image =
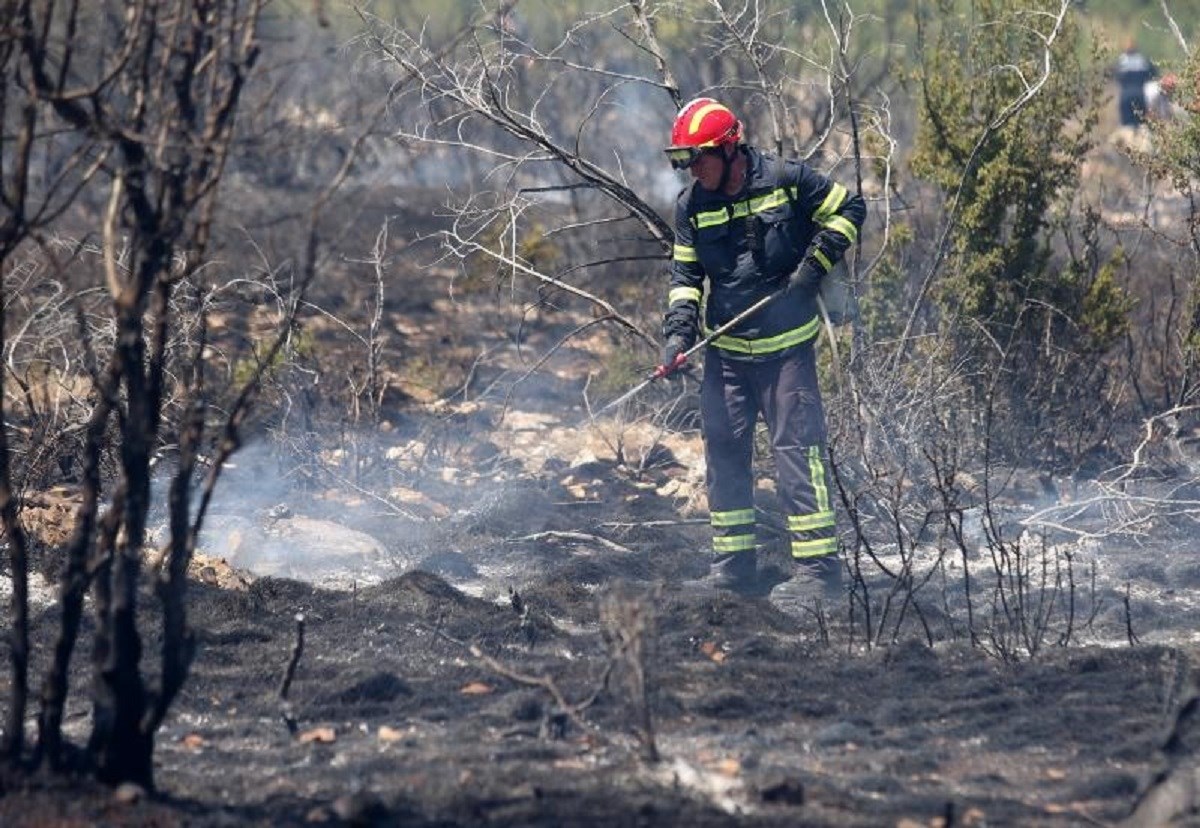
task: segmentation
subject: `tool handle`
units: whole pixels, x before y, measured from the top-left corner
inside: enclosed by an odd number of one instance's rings
[[[689,357],[721,336],[779,297],[787,293],[787,287],[760,299],[752,305],[739,313],[728,321],[712,331],[681,355],[685,359]]]
[[[687,350],[677,355],[669,365],[659,365],[641,383],[607,404],[597,411],[589,415],[591,421],[606,411],[619,405],[634,396],[651,383],[667,376],[682,367],[689,357],[712,342],[716,338],[722,335],[777,298],[788,292],[786,288],[762,298],[727,322],[711,332],[705,337]]]

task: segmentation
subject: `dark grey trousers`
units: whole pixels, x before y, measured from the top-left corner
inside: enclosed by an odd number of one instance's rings
[[[716,348],[707,348],[701,392],[702,429],[707,459],[707,487],[715,553],[724,554],[755,549],[753,438],[757,417],[761,414],[767,426],[777,473],[777,487],[786,513],[793,559],[811,559],[837,554],[837,544],[832,495],[825,448],[827,434],[816,369],[814,344],[809,343],[777,359],[755,362],[724,358]]]

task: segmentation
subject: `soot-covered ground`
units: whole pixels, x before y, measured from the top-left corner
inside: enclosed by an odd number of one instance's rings
[[[1196,824],[1197,741],[1189,714],[1199,638],[1200,543],[1193,523],[1141,525],[1139,541],[1116,535],[1070,548],[1074,590],[1038,590],[1037,543],[1024,607],[997,601],[997,561],[974,530],[966,563],[976,589],[967,615],[960,558],[919,546],[910,571],[885,542],[862,567],[857,599],[785,615],[763,597],[739,598],[700,587],[709,558],[701,441],[677,410],[673,429],[615,412],[593,424],[578,403],[584,376],[613,381],[595,397],[616,396],[612,341],[571,319],[566,328],[590,332],[559,348],[560,331],[525,331],[532,354],[556,353],[535,379],[515,349],[505,373],[476,377],[478,388],[520,376],[523,399],[443,406],[405,385],[404,392],[436,414],[438,428],[399,417],[356,445],[378,470],[369,487],[351,487],[352,450],[321,458],[333,474],[280,475],[246,449],[219,485],[190,592],[189,619],[200,641],[192,673],[157,739],[156,792],[108,791],[78,778],[0,776],[0,826],[360,825],[435,826],[1066,826],[1120,823],[1137,803],[1161,771],[1181,786],[1152,817],[1130,824]],[[410,290],[392,320],[414,354],[431,350],[474,367],[481,344],[446,331],[490,331],[492,303],[464,318],[467,303],[445,304],[443,284],[427,278],[428,303]],[[77,647],[66,731],[78,746],[90,732],[88,629]],[[43,584],[34,614],[32,677],[41,677],[57,620],[51,586]],[[71,511],[49,504],[39,527],[49,545],[61,542]],[[142,603],[147,673],[157,652],[155,600],[148,592]],[[1014,628],[1038,629],[1041,616],[1050,620],[1033,656]],[[766,556],[764,590],[788,568],[778,551]],[[281,690],[297,644],[298,616],[303,616],[303,645],[284,699]],[[770,474],[763,474],[762,505],[771,514]],[[9,694],[7,670],[0,672],[0,699]],[[501,339],[482,350],[506,354]]]
[[[659,494],[672,473],[668,464],[654,486],[600,459],[480,492],[449,483],[463,508],[428,523],[372,515],[371,505],[299,500],[271,513],[272,530],[299,517],[353,524],[378,541],[387,562],[375,561],[381,578],[340,581],[338,590],[278,577],[214,578],[218,566],[202,570],[191,592],[190,617],[201,644],[190,680],[158,738],[155,796],[100,790],[79,780],[4,781],[0,825],[199,825],[610,826],[823,825],[878,826],[1111,824],[1122,820],[1165,757],[1160,748],[1191,685],[1196,613],[1190,598],[1196,548],[1183,542],[1095,550],[1099,585],[1079,607],[1079,629],[1069,646],[1048,645],[1034,658],[1006,661],[971,643],[965,629],[932,585],[918,593],[919,609],[868,648],[861,611],[830,605],[793,618],[761,598],[740,598],[698,586],[707,564],[703,521],[680,520],[678,498]],[[86,656],[81,654],[67,730],[78,743],[87,735]],[[285,701],[280,690],[297,641],[297,615],[304,617],[303,647]],[[52,605],[37,613],[35,637],[44,641],[55,618]],[[869,576],[877,608],[888,586],[881,576]],[[976,621],[980,631],[994,629],[990,606]]]

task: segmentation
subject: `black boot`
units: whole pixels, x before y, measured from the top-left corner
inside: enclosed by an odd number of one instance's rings
[[[793,576],[777,585],[770,591],[769,600],[771,604],[782,611],[799,615],[805,606],[811,607],[819,600],[829,607],[838,605],[845,597],[842,562],[836,554],[797,562]]]
[[[716,556],[710,567],[710,572],[703,580],[705,584],[717,589],[730,591],[740,595],[752,595],[757,593],[758,581],[756,551],[752,549]]]
[[[827,602],[836,602],[841,600],[845,597],[846,589],[844,581],[844,567],[840,558],[835,554],[814,559],[811,563],[811,571],[821,584],[823,595]]]

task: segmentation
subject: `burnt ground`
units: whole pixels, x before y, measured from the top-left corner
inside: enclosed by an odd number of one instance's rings
[[[0,777],[0,826],[342,825],[465,826],[788,826],[1107,825],[1122,821],[1163,763],[1189,766],[1192,740],[1161,750],[1194,682],[1200,578],[1195,523],[1149,525],[1140,537],[1116,536],[1072,548],[1077,590],[1057,593],[1045,627],[1023,642],[1014,608],[997,603],[992,558],[975,534],[967,563],[976,576],[972,620],[965,614],[961,562],[952,555],[908,602],[879,564],[899,572],[882,542],[879,563],[864,561],[857,600],[787,616],[765,600],[709,592],[694,582],[707,570],[708,536],[698,475],[700,443],[683,397],[662,390],[650,416],[588,423],[579,396],[586,376],[596,401],[629,384],[613,374],[613,342],[579,336],[523,384],[520,401],[502,393],[558,340],[548,331],[500,373],[480,366],[474,389],[499,388],[490,400],[448,405],[428,391],[455,379],[386,377],[402,409],[349,447],[323,454],[300,474],[241,454],[219,490],[190,594],[189,617],[200,644],[191,677],[157,738],[155,794],[100,789],[85,778]],[[411,293],[385,322],[411,368],[422,354],[459,349],[462,365],[473,366],[493,309],[485,296],[478,317],[447,325],[469,302],[445,303],[445,280],[429,279],[423,318]],[[66,735],[81,746],[90,731],[86,626],[76,652]],[[41,677],[57,615],[44,585],[34,615],[33,678]],[[147,675],[154,675],[157,602],[148,592],[142,603]],[[350,448],[374,457],[370,485],[347,486]],[[297,614],[304,616],[304,645],[285,701],[280,691],[297,638]],[[913,562],[919,575],[934,567],[938,550],[922,547]],[[1048,593],[1027,591],[1026,631]],[[765,560],[769,577],[780,578],[787,563],[776,552]],[[10,675],[0,671],[0,698],[7,698]],[[341,370],[362,360],[346,350]],[[67,511],[44,518],[65,525]]]
[[[917,592],[918,608],[870,647],[864,642],[862,613],[829,605],[797,619],[762,600],[707,591],[692,580],[705,572],[705,526],[680,518],[679,501],[646,485],[679,475],[669,464],[639,477],[597,460],[537,477],[520,475],[485,492],[462,483],[438,492],[463,507],[434,522],[379,515],[368,503],[293,500],[278,520],[335,519],[378,538],[385,556],[372,564],[383,580],[328,589],[297,579],[259,577],[216,587],[211,566],[193,584],[189,614],[201,644],[193,673],[157,740],[157,794],[129,802],[81,781],[5,781],[0,825],[268,825],[353,824],[422,826],[857,825],[1043,825],[1110,824],[1124,817],[1161,759],[1159,748],[1191,681],[1196,616],[1188,586],[1195,587],[1194,542],[1094,550],[1104,565],[1094,591],[1079,595],[1077,629],[1068,647],[1049,644],[1035,656],[1005,659],[971,643],[945,587]],[[87,738],[86,658],[80,655],[66,731],[79,744]],[[304,615],[304,645],[285,704],[279,691],[296,639],[298,613]],[[45,641],[55,612],[47,606],[36,617],[35,639]],[[867,576],[877,613],[888,583],[879,574]],[[152,599],[146,598],[147,653],[154,654]]]

